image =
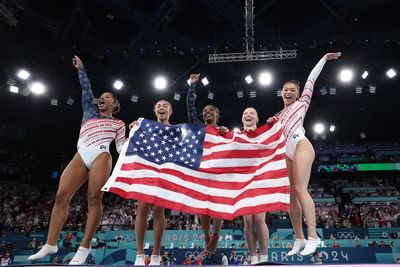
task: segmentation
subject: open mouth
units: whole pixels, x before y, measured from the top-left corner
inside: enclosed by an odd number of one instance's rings
[[[101,108],[105,106],[105,102],[100,100],[98,103],[98,106]]]
[[[292,96],[291,95],[287,95],[286,97],[285,95],[285,99],[291,100],[292,98]]]
[[[166,111],[158,111],[158,114],[161,115],[165,115],[166,113]]]
[[[248,122],[252,122],[254,120],[251,118],[245,118],[245,121]]]

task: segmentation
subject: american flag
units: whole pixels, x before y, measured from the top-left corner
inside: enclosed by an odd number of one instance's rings
[[[103,188],[104,191],[112,192],[125,198],[134,199],[171,209],[193,214],[207,214],[214,217],[230,220],[240,215],[279,210],[287,210],[289,206],[289,183],[285,158],[285,143],[280,122],[270,125],[264,125],[253,132],[230,132],[221,137],[216,128],[196,125],[184,124],[169,126],[153,121],[145,119],[140,119],[139,126],[135,126],[131,131],[129,140],[125,143],[112,175]]]

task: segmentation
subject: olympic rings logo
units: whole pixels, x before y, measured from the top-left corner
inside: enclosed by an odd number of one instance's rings
[[[336,233],[336,236],[341,239],[353,239],[355,236],[354,232],[342,232],[340,231]]]
[[[201,253],[202,252],[196,251],[187,251],[185,254],[185,259],[186,259],[190,256],[192,256],[192,262],[194,262]],[[206,258],[205,257],[203,254],[202,259]]]

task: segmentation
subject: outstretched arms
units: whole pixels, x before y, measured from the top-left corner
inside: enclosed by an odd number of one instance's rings
[[[79,81],[81,85],[82,89],[82,109],[83,107],[84,114],[88,112],[95,112],[97,111],[93,104],[93,94],[88,76],[87,75],[83,64],[80,58],[76,56],[72,59],[73,63],[73,67],[74,66],[78,69],[78,73]]]
[[[195,88],[196,85],[199,80],[200,74],[191,74],[190,77],[189,82],[189,86],[187,96],[187,106],[188,122],[191,124],[202,124],[200,120],[199,120],[197,116],[197,112],[195,106],[195,101],[196,97]]]
[[[309,104],[310,106],[313,91],[315,82],[316,81],[324,66],[326,62],[326,61],[336,59],[340,57],[341,56],[341,52],[336,52],[338,53],[329,53],[325,54],[313,69],[307,79],[304,89],[300,98],[299,99],[300,102],[305,102],[306,104],[306,108],[308,111]]]

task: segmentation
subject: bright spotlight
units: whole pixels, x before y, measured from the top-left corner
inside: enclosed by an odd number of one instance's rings
[[[32,84],[30,88],[30,91],[35,94],[39,94],[39,95],[44,93],[45,91],[45,87],[42,83],[38,82],[36,82]]]
[[[19,92],[19,88],[15,86],[10,86],[9,89],[10,92],[13,93],[18,93]]]
[[[253,77],[252,79],[251,75],[249,75],[245,77],[245,80],[247,84],[251,84],[253,81]]]
[[[323,124],[321,123],[316,123],[314,126],[314,132],[317,134],[322,134],[324,132],[325,128]]]
[[[368,71],[364,71],[362,75],[362,78],[365,79],[366,79],[369,74]]]
[[[25,80],[28,79],[28,78],[30,75],[31,74],[27,71],[23,69],[22,69],[18,72],[17,76],[21,79]]]
[[[396,76],[397,75],[396,71],[392,68],[390,69],[386,72],[387,77],[392,78]]]
[[[335,130],[335,126],[333,125],[331,125],[329,129],[331,131],[329,132],[334,132]]]
[[[259,79],[258,79],[260,84],[263,86],[265,86],[269,85],[272,81],[272,77],[271,73],[267,72],[264,72],[259,75]]]
[[[121,80],[116,80],[113,85],[114,88],[118,90],[120,90],[123,86],[123,82],[119,81]]]
[[[350,82],[353,78],[353,73],[352,71],[348,69],[345,69],[341,71],[339,76],[341,81],[344,82]]]
[[[167,85],[167,81],[166,78],[159,76],[161,77],[157,77],[154,81],[154,84],[155,88],[159,90],[163,90],[166,89]]]
[[[209,83],[208,79],[205,77],[201,80],[201,81],[204,86],[207,86]]]

